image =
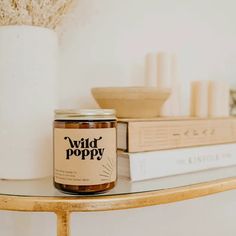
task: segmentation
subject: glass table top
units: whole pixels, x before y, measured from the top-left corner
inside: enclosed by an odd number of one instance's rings
[[[64,197],[68,196],[71,197],[102,196],[112,196],[116,195],[148,192],[160,190],[186,186],[222,179],[232,177],[236,177],[236,166],[231,166],[233,167],[222,168],[211,170],[193,173],[169,177],[136,182],[131,182],[127,179],[119,177],[115,188],[111,190],[101,194],[83,195],[76,195],[64,194],[53,187],[52,177],[42,179],[32,180],[0,180],[0,195],[22,196],[39,197]]]

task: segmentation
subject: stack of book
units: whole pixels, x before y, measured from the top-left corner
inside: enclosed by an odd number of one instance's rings
[[[120,176],[129,177],[131,181],[137,181],[174,175],[216,168],[236,165],[236,118],[230,117],[226,118],[200,119],[198,118],[160,119],[120,119],[118,122],[117,136],[118,154],[118,172]]]

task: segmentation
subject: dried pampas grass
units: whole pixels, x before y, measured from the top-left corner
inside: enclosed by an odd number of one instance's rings
[[[0,0],[0,26],[13,25],[29,25],[45,27],[53,29],[57,26],[63,17],[77,0]]]

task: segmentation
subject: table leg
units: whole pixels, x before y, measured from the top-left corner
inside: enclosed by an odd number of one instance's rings
[[[57,216],[57,236],[70,236],[70,212],[64,211],[60,212],[56,212]]]

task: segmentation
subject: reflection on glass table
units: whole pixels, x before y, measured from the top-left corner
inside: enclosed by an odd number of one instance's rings
[[[125,194],[140,193],[174,188],[192,185],[222,179],[236,176],[236,166],[231,166],[233,167],[221,168],[211,170],[169,177],[137,182],[131,182],[127,179],[123,178],[119,178],[115,188],[107,192],[101,194],[89,195],[91,196],[112,196]],[[67,197],[65,196],[74,197],[82,197],[86,198],[88,195],[73,195],[65,194],[55,189],[53,185],[52,177],[47,178],[34,180],[21,181],[9,180],[0,180],[0,194],[3,195],[25,196],[56,197]]]

